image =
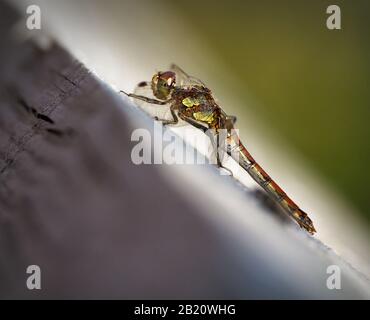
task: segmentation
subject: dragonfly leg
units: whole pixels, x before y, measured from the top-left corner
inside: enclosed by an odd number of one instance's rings
[[[233,174],[231,170],[223,166],[222,163],[219,151],[219,135],[212,132],[209,128],[209,127],[197,121],[192,118],[179,114],[180,118],[198,129],[202,130],[210,139],[213,147],[216,153],[216,157],[217,167],[221,168],[227,171],[232,176],[234,175]]]
[[[123,93],[128,96],[136,99],[144,101],[148,103],[160,105],[164,105],[169,103],[170,102],[169,100],[163,101],[155,99],[150,98],[145,96],[133,94],[131,93],[127,93],[121,90],[120,89],[120,93]]]
[[[154,117],[155,120],[157,121],[161,121],[164,126],[169,125],[173,125],[178,123],[178,118],[176,114],[172,108],[169,110],[171,110],[171,114],[173,118],[172,120],[164,119],[159,119],[158,117]]]
[[[222,164],[220,153],[220,151],[224,152],[223,144],[225,143],[225,140],[220,137],[219,133],[218,133],[212,137],[211,140],[215,149],[216,153],[216,157],[217,165],[218,167],[223,169],[227,171],[231,176],[233,176],[233,172],[231,170],[224,166]],[[220,143],[220,140],[224,141]],[[212,140],[213,138],[213,142]],[[215,140],[217,141],[214,141]]]
[[[202,131],[203,131],[206,135],[209,129],[208,126],[205,125],[196,120],[193,119],[182,114],[179,114],[179,117],[183,120],[190,124],[196,128]]]

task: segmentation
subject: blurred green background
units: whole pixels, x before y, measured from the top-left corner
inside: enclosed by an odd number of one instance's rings
[[[366,182],[370,180],[370,150],[369,146],[370,130],[370,46],[369,42],[370,20],[370,0],[344,1],[244,1],[198,1],[194,0],[178,1],[163,0],[167,6],[183,16],[191,26],[195,28],[215,53],[237,77],[239,82],[224,84],[232,90],[237,90],[239,95],[248,94],[257,98],[260,103],[256,105],[241,106],[239,117],[243,116],[243,108],[255,108],[251,110],[262,117],[267,125],[277,132],[311,163],[312,167],[320,173],[346,198],[356,205],[370,223],[370,195]],[[340,5],[342,15],[342,30],[328,30],[326,26],[326,8],[332,4]]]

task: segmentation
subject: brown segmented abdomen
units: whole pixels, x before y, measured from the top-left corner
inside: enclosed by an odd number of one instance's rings
[[[272,198],[279,203],[282,208],[294,219],[296,220],[298,224],[312,234],[316,231],[312,222],[305,212],[302,211],[287,195],[278,185],[263,169],[254,159],[241,142],[241,141],[234,131],[228,139],[227,137],[228,153],[233,159],[239,163],[242,168],[246,170],[249,174],[268,194]]]

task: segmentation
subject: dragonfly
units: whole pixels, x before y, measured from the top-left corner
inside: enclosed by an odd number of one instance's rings
[[[156,72],[150,81],[141,81],[136,87],[134,93],[127,93],[121,90],[120,92],[137,101],[141,106],[148,105],[157,108],[163,107],[167,112],[165,117],[154,116],[155,120],[160,121],[165,125],[179,125],[179,118],[183,122],[201,130],[209,136],[215,150],[224,149],[228,155],[236,161],[258,184],[267,194],[274,201],[302,228],[312,235],[316,232],[313,223],[306,213],[288,196],[254,159],[242,142],[235,129],[236,117],[225,112],[216,101],[210,89],[199,79],[188,74],[173,63],[168,70]],[[220,152],[216,151],[217,166],[229,170],[222,165],[222,159]],[[226,139],[220,139],[221,131],[226,132]]]

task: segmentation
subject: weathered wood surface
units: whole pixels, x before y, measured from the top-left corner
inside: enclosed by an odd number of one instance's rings
[[[133,128],[140,126],[151,130],[152,121],[141,119],[142,114],[100,81],[56,44],[43,51],[31,42],[15,43],[7,33],[18,17],[0,3],[1,38],[0,61],[0,298],[268,298],[369,298],[368,282],[332,253],[309,237],[279,231],[275,234],[272,229],[280,223],[267,217],[266,232],[253,219],[264,212],[246,195],[243,209],[252,221],[233,233],[209,219],[207,209],[195,205],[164,178],[157,165],[137,166],[132,163],[130,156],[132,145],[130,138]],[[326,266],[335,263],[342,267],[342,291],[331,291],[326,288]],[[30,291],[26,287],[26,267],[33,264],[40,265],[42,272],[42,289]],[[244,191],[229,178],[215,177],[216,181],[222,179],[230,190]],[[213,206],[212,215],[232,215],[232,207],[227,213]],[[198,181],[183,186],[188,193],[196,189]],[[193,198],[209,200],[209,195],[198,194]],[[218,175],[208,168],[204,175]]]

